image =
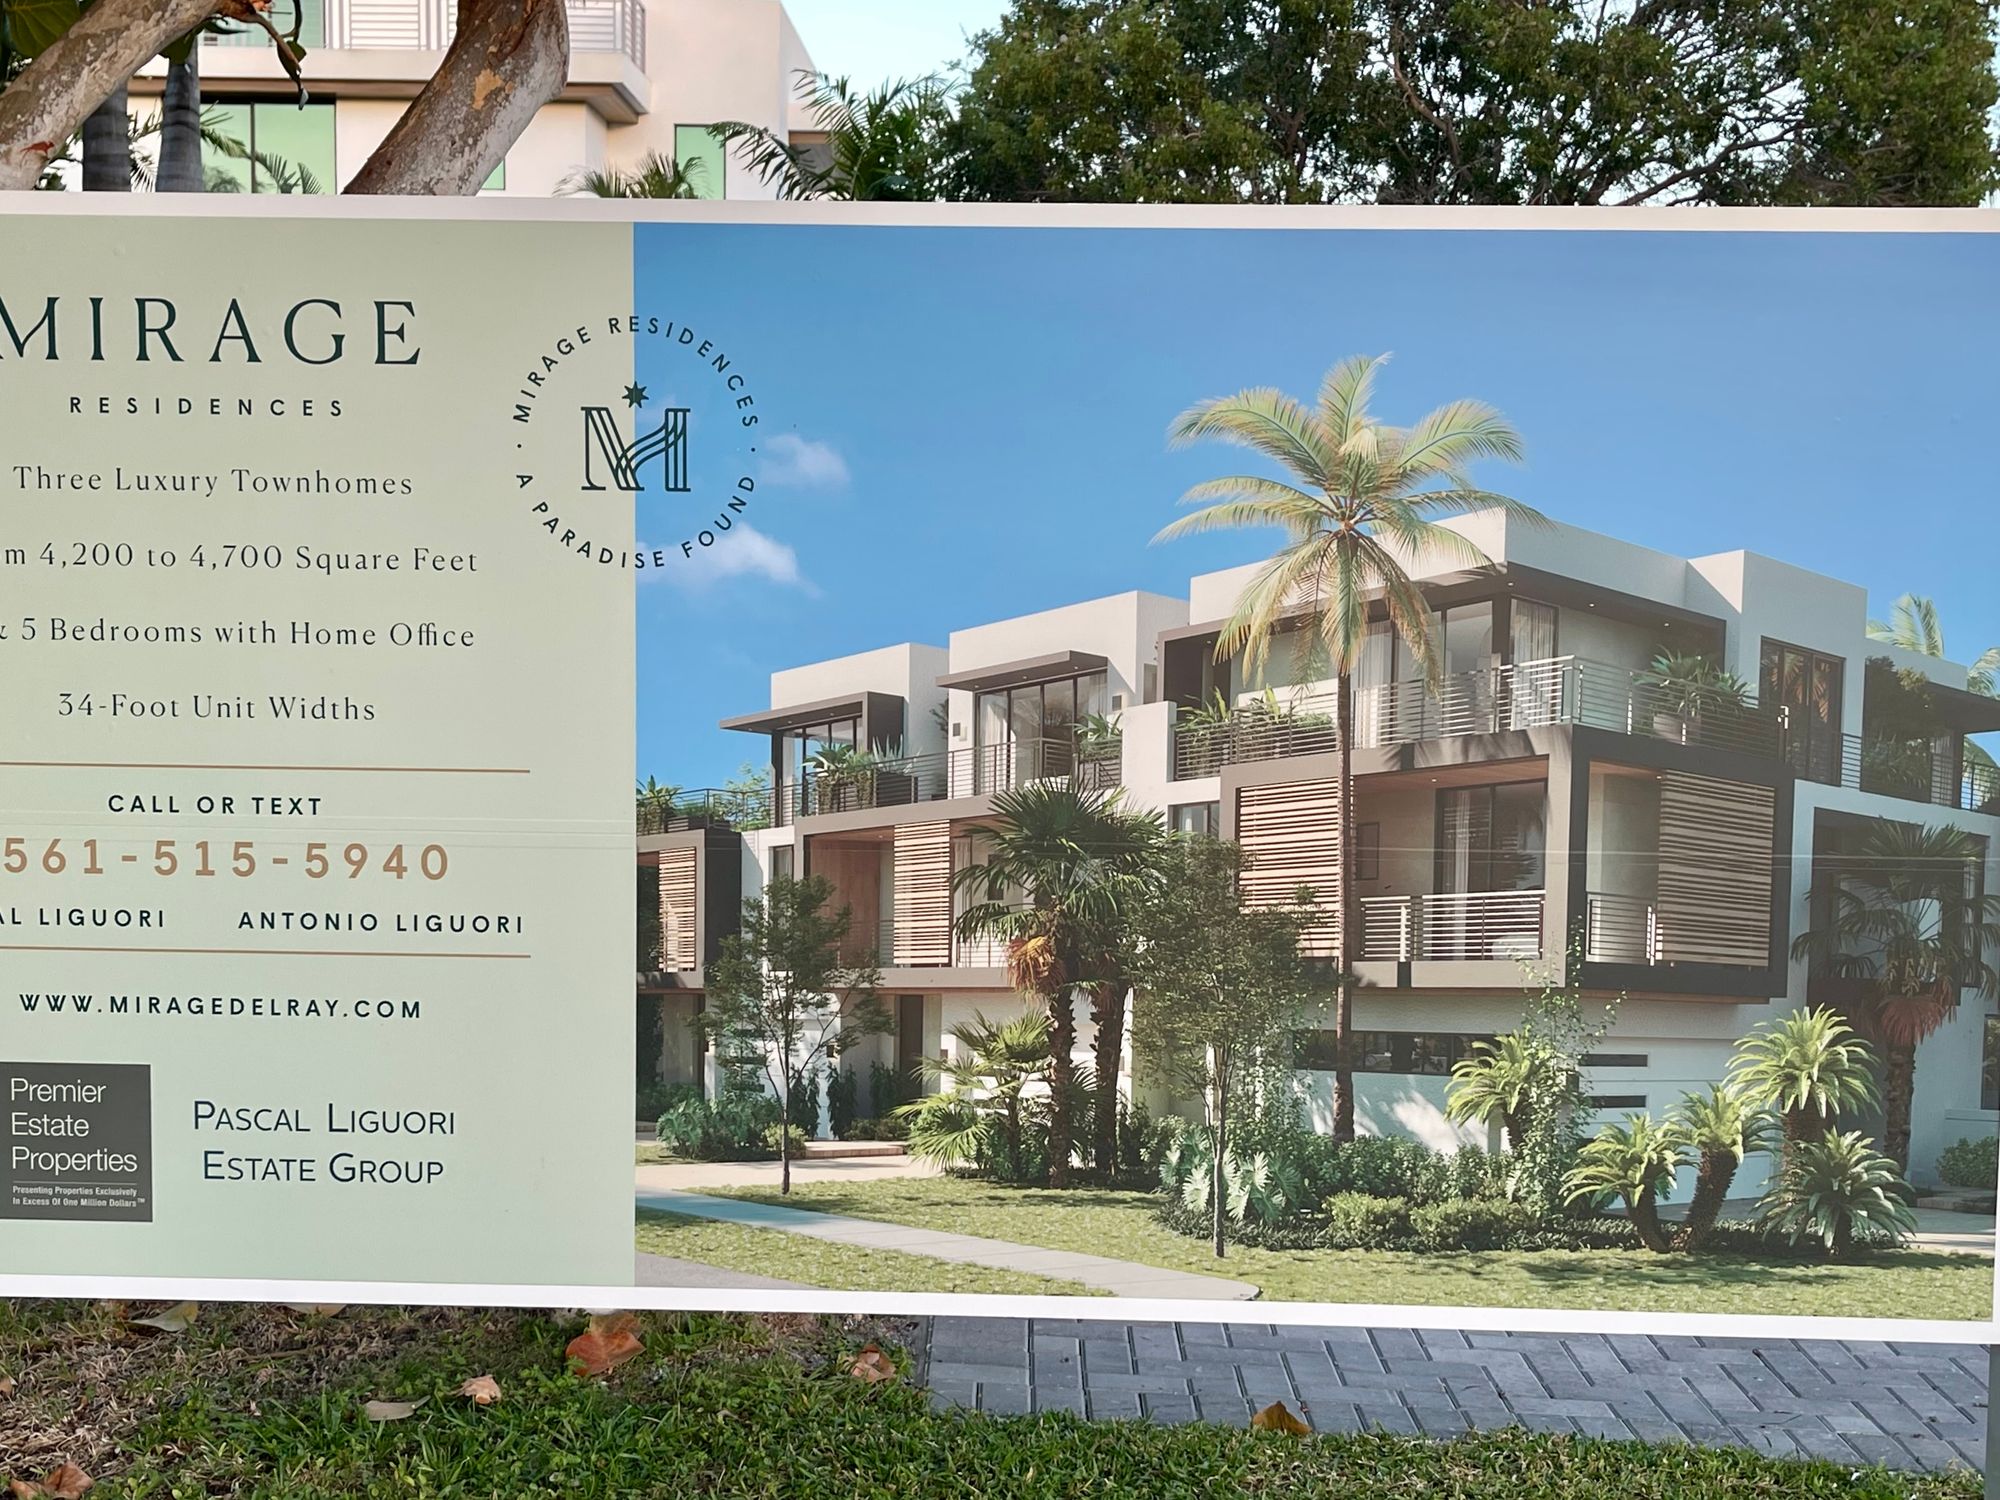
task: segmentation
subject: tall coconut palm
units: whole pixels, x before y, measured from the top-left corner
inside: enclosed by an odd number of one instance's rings
[[[132,190],[134,170],[127,88],[121,84],[86,118],[81,131],[81,186],[84,191],[128,192]]]
[[[1821,1007],[1808,1011],[1800,1010],[1754,1028],[1737,1042],[1728,1069],[1729,1082],[1754,1106],[1775,1112],[1782,1128],[1783,1168],[1788,1170],[1801,1145],[1822,1138],[1841,1112],[1873,1106],[1881,1097],[1873,1076],[1874,1052],[1832,1009]]]
[[[155,190],[161,192],[205,192],[203,157],[204,139],[200,92],[198,39],[189,39],[185,57],[177,61],[170,57],[163,91],[159,157],[155,178]]]
[[[1894,603],[1888,621],[1871,620],[1867,627],[1868,637],[1926,656],[1947,660],[1945,640],[1933,599],[1907,592]],[[1988,697],[2000,696],[2000,646],[1989,646],[1967,667],[1966,690]],[[1989,778],[1997,774],[1993,756],[1976,741],[1966,738],[1963,747],[1966,766],[1983,769]]]
[[[1040,999],[1049,1012],[1049,1043],[1053,1057],[1067,1063],[1074,1049],[1073,995],[1088,977],[1091,960],[1108,947],[1104,934],[1115,927],[1155,877],[1162,832],[1158,814],[1124,809],[1120,793],[1087,792],[1056,783],[1036,783],[995,795],[992,824],[987,825],[988,859],[954,873],[953,889],[972,898],[955,923],[960,937],[995,936],[1007,941],[1009,979],[1018,991]],[[1065,1069],[1057,1068],[1052,1082],[1049,1113],[1049,1185],[1068,1184],[1072,1145],[1071,1090],[1061,1085]]]
[[[1989,999],[2000,995],[2000,974],[1986,956],[2000,943],[2000,895],[1981,892],[1975,879],[1984,855],[1983,840],[1960,829],[1875,818],[1822,889],[1814,892],[1813,910],[1825,913],[1820,925],[1794,940],[1793,958],[1814,963],[1817,971],[1861,986],[1861,1023],[1879,1042],[1882,1054],[1883,1150],[1907,1174],[1916,1050],[1953,1015],[1963,990],[1972,989]]]
[[[1244,446],[1288,472],[1285,480],[1242,474],[1199,483],[1182,498],[1203,507],[1162,529],[1155,541],[1218,529],[1275,527],[1286,533],[1286,544],[1255,575],[1223,629],[1216,648],[1219,661],[1242,651],[1252,673],[1261,668],[1278,633],[1296,624],[1294,644],[1304,662],[1322,662],[1337,682],[1337,743],[1340,760],[1339,901],[1340,984],[1336,1001],[1335,1139],[1345,1142],[1354,1136],[1354,1095],[1351,1069],[1353,960],[1359,932],[1352,760],[1354,679],[1376,599],[1435,691],[1442,679],[1428,602],[1408,569],[1419,553],[1474,568],[1492,562],[1477,545],[1439,520],[1474,509],[1498,508],[1514,521],[1546,526],[1544,517],[1520,501],[1476,487],[1468,470],[1480,458],[1519,462],[1523,448],[1517,432],[1495,409],[1474,400],[1449,401],[1406,429],[1384,424],[1368,408],[1382,357],[1347,358],[1326,374],[1313,406],[1269,388],[1250,388],[1193,406],[1174,421],[1169,434],[1176,446],[1211,438]]]

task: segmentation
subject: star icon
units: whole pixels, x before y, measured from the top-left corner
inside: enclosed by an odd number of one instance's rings
[[[636,408],[643,406],[647,399],[647,390],[641,385],[634,383],[625,388],[624,397],[629,406]]]

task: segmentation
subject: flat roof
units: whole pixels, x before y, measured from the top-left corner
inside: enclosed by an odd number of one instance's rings
[[[755,733],[779,733],[792,728],[846,718],[860,719],[866,716],[872,700],[902,702],[901,696],[866,690],[801,704],[777,707],[720,721],[719,728]]]
[[[986,690],[1058,680],[1105,669],[1108,659],[1101,654],[1073,651],[1060,651],[945,675],[937,678],[937,685],[946,689]]]

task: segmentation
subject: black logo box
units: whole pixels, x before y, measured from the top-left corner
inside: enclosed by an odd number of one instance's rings
[[[150,1068],[147,1064],[0,1062],[0,1219],[150,1222],[153,1216],[152,1191],[153,1161]]]

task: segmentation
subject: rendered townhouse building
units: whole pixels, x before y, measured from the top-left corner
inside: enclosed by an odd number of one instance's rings
[[[1449,1069],[1471,1042],[1517,1025],[1532,973],[1565,973],[1591,998],[1624,1001],[1587,1073],[1600,1111],[1667,1110],[1681,1093],[1721,1078],[1736,1039],[1787,1008],[1841,998],[1789,956],[1793,935],[1811,925],[1809,899],[1870,817],[1963,827],[1987,842],[1981,880],[1999,875],[2000,787],[1963,764],[1963,735],[2000,729],[2000,702],[1966,693],[1964,668],[1868,641],[1863,589],[1743,551],[1685,560],[1575,528],[1527,529],[1490,511],[1453,521],[1495,564],[1481,570],[1409,558],[1432,606],[1446,675],[1434,693],[1386,623],[1376,622],[1357,676],[1354,817],[1359,831],[1359,1126],[1446,1146],[1466,1138],[1442,1113]],[[955,632],[945,647],[907,644],[773,673],[770,707],[723,724],[768,741],[776,791],[768,827],[736,833],[740,864],[716,841],[700,845],[713,870],[682,856],[676,925],[693,944],[714,910],[685,895],[694,884],[752,894],[771,873],[823,873],[852,910],[857,942],[872,946],[896,1029],[849,1054],[859,1073],[949,1051],[964,1020],[1020,1008],[993,945],[954,938],[951,873],[977,861],[994,791],[1039,778],[1067,778],[1161,811],[1170,826],[1238,840],[1252,856],[1251,898],[1313,886],[1329,907],[1316,943],[1337,942],[1339,788],[1331,682],[1294,681],[1298,656],[1280,639],[1260,680],[1215,657],[1216,637],[1256,565],[1192,578],[1186,599],[1133,592]],[[1995,1132],[1990,1006],[1973,993],[1919,1054],[1911,1168],[1925,1180],[1944,1144]],[[1661,652],[1709,658],[1754,686],[1750,709],[1710,716],[1675,713],[1644,671]],[[1885,755],[1873,657],[1920,673],[1938,733]],[[875,751],[858,775],[813,766],[828,745]],[[1321,1126],[1330,1120],[1331,1073],[1309,1073]],[[1117,721],[1116,742],[1077,731],[1094,714]],[[1330,1067],[1330,1034],[1300,1061]],[[1079,1003],[1079,1050],[1091,1045],[1086,1006]]]
[[[698,197],[769,198],[773,193],[713,140],[709,126],[737,120],[809,140],[811,125],[794,96],[798,75],[814,66],[780,0],[566,0],[571,48],[568,83],[559,98],[541,109],[487,185],[487,191],[548,197],[574,172],[633,167],[650,152],[701,164]],[[336,192],[356,173],[438,66],[455,26],[456,0],[275,0],[270,19],[282,33],[290,30],[297,5],[310,101],[302,109],[267,34],[255,29],[204,37],[198,62],[205,104],[217,106],[221,132],[310,173],[317,191]],[[241,191],[297,190],[273,181],[268,167],[207,152],[207,167],[228,173]],[[166,64],[156,58],[131,85],[132,110],[140,117],[157,111]]]

